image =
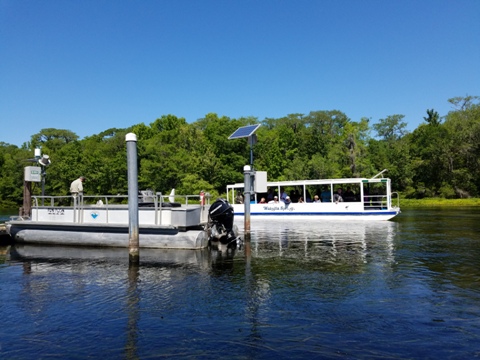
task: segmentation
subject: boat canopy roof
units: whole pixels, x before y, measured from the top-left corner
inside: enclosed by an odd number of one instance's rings
[[[356,184],[367,183],[389,183],[391,179],[387,178],[377,178],[352,178],[330,179],[301,180],[277,181],[267,182],[267,187],[276,187],[305,186],[312,185],[345,184],[351,184],[358,183]],[[245,183],[236,183],[228,186],[227,185],[227,189],[236,188],[243,188]]]

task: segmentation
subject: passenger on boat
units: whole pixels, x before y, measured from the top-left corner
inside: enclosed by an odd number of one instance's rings
[[[286,197],[288,196],[284,189],[282,187],[281,192],[280,200],[281,200],[285,202]]]
[[[336,203],[341,202],[343,202],[344,201],[342,195],[342,189],[340,188],[338,188],[336,193],[334,195],[333,199]]]
[[[306,190],[306,198],[305,198],[307,203],[311,202],[311,196],[309,190]]]
[[[238,204],[243,204],[243,200],[244,200],[242,195],[241,194],[239,190],[237,193],[237,195],[235,199],[235,203]]]
[[[346,202],[351,202],[355,201],[355,193],[350,189],[352,188],[348,187],[347,188],[344,194],[343,193],[343,197],[345,201]]]
[[[279,203],[278,196],[274,196],[274,199],[268,202],[270,204],[277,204]]]
[[[331,192],[326,185],[322,187],[321,198],[322,202],[331,202]]]
[[[304,200],[302,196],[300,196],[298,202],[299,203],[304,203]]]
[[[259,203],[262,204],[263,204],[267,203],[265,198],[263,197],[262,197]]]
[[[314,201],[312,202],[316,203],[320,203],[322,201],[318,198],[320,197],[316,194],[315,196],[314,194]]]
[[[288,205],[292,202],[290,196],[286,196],[285,201],[284,201],[286,205]]]
[[[78,196],[83,196],[83,182],[85,181],[85,177],[84,176],[80,176],[80,177],[72,182],[70,188],[70,192],[75,198]]]
[[[292,202],[298,202],[298,200],[300,196],[299,191],[297,190],[292,190],[290,193],[290,197]]]
[[[267,202],[268,202],[272,201],[274,198],[274,194],[272,188],[269,188],[268,191],[267,196],[267,200],[266,198]]]

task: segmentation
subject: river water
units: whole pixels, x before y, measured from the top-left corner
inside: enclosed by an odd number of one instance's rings
[[[467,359],[480,358],[480,208],[447,210],[405,210],[394,221],[367,223],[325,223],[272,221],[266,222],[252,221],[251,242],[236,249],[208,249],[200,251],[174,251],[140,250],[141,267],[129,267],[127,249],[93,249],[64,247],[14,246],[0,248],[0,359],[104,358],[108,359],[188,358],[195,359]]]

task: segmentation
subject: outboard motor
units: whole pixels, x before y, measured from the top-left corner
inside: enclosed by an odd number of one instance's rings
[[[219,198],[210,206],[209,213],[209,223],[208,221],[209,237],[210,241],[215,242],[219,242],[223,244],[230,244],[238,239],[238,229],[233,225],[234,219],[234,213],[233,208],[226,199]]]

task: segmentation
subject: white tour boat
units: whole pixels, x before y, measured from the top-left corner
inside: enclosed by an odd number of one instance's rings
[[[282,181],[266,182],[268,192],[251,194],[250,207],[250,215],[252,219],[270,219],[303,218],[327,220],[344,220],[348,221],[357,220],[387,220],[391,219],[400,213],[398,193],[391,191],[391,179],[383,177],[384,170],[372,178],[352,178]],[[227,186],[227,201],[233,204],[235,219],[244,216],[245,208],[243,196],[245,191],[243,182]]]

